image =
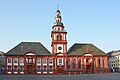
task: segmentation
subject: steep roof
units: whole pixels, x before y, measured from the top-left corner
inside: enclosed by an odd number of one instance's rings
[[[22,42],[16,46],[6,53],[5,55],[23,55],[28,52],[32,52],[37,55],[51,55],[51,53],[39,42]]]
[[[92,44],[86,44],[76,43],[71,47],[70,48],[68,51],[68,56],[82,56],[85,52],[86,54],[86,50],[88,47],[88,52],[97,56],[99,56],[108,55],[106,54],[101,50]]]

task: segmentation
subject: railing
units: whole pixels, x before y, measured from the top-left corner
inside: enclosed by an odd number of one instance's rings
[[[66,30],[51,30],[54,32],[66,32]]]

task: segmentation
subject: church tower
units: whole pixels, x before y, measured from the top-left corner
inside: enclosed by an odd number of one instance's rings
[[[55,55],[61,56],[65,56],[67,52],[67,44],[66,35],[67,33],[64,29],[63,23],[61,22],[62,20],[61,15],[59,14],[61,14],[59,9],[57,7],[56,13],[54,25],[53,25],[51,34],[52,40],[51,47],[52,45],[52,54]]]

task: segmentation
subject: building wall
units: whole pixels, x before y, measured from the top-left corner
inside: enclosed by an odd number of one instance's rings
[[[47,74],[74,74],[91,73],[105,73],[109,72],[108,67],[108,60],[107,56],[91,56],[93,57],[89,56],[63,56],[65,57],[61,56],[37,56],[34,54],[32,55],[16,56],[6,56],[5,59],[5,74],[34,74],[34,75],[38,74],[42,75]]]
[[[4,74],[4,52],[1,52],[0,50],[0,74]]]
[[[109,68],[114,72],[120,72],[120,51],[113,51],[107,54],[111,54],[109,56]]]

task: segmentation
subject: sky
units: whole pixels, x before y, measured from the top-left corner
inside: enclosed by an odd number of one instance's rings
[[[106,53],[113,50],[119,50],[120,48],[120,0],[0,0],[0,51],[7,52],[21,42],[41,42],[51,53],[51,33],[53,24],[55,21],[55,13],[57,8],[57,4],[59,4],[59,8],[61,12],[62,21],[64,25],[65,29],[68,33],[67,34],[67,42],[68,42],[67,46],[68,50],[74,43],[92,43]]]

